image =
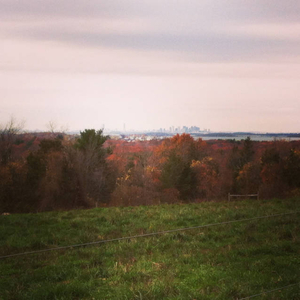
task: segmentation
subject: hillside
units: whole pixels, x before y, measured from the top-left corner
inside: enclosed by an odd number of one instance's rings
[[[280,141],[264,142],[252,141],[249,137],[242,141],[228,140],[216,140],[206,141],[194,138],[188,134],[177,135],[163,140],[137,141],[114,140],[104,135],[102,130],[84,129],[77,138],[60,134],[20,135],[2,134],[0,141],[0,213],[33,213],[54,210],[66,210],[112,206],[131,206],[165,204],[227,199],[228,193],[239,194],[255,194],[259,192],[260,198],[266,199],[295,197],[300,195],[300,141]]]
[[[238,299],[300,282],[300,222],[299,213],[227,224],[119,241],[79,248],[57,250],[41,253],[0,259],[0,299],[179,299]],[[276,214],[300,211],[300,198],[280,200],[248,200],[228,202],[207,202],[196,204],[104,208],[30,214],[0,215],[0,256],[11,254],[129,236],[180,228],[190,227]],[[300,284],[269,293],[256,299],[300,299]]]

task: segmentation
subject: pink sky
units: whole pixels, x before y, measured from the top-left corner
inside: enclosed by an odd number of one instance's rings
[[[99,128],[104,124],[106,128],[123,128],[124,122],[127,129],[149,129],[174,126],[193,125],[220,131],[300,132],[300,16],[300,1],[256,0],[240,2],[236,0],[220,1],[175,1],[172,6],[167,0],[123,1],[75,1],[27,0],[26,5],[14,0],[0,0],[1,11],[0,16],[0,123],[5,123],[13,114],[18,120],[25,119],[27,129],[45,129],[48,122],[53,121],[70,129]]]

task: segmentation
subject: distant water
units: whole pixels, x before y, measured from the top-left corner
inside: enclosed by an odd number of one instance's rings
[[[280,134],[276,135],[262,134],[248,134],[250,135],[244,134],[228,134],[214,135],[204,134],[202,135],[190,133],[190,134],[195,140],[200,138],[204,140],[234,140],[238,141],[245,140],[249,136],[252,141],[273,141],[277,140],[294,141],[300,140],[300,137],[292,137],[284,134],[280,135]],[[134,140],[139,140],[139,136],[147,135],[148,140],[155,139],[159,139],[170,138],[176,134],[168,134],[164,133],[164,134],[153,132],[154,133],[130,132],[125,133],[119,132],[109,132],[108,134],[111,136],[116,136],[120,138],[122,136],[127,138],[131,138]]]
[[[250,135],[251,140],[254,141],[271,141],[280,140],[293,141],[300,140],[300,137],[293,137],[283,136],[277,137],[265,135]],[[240,135],[236,136],[209,136],[193,137],[196,138],[200,138],[204,140],[219,140],[217,139],[224,140],[231,140],[235,139],[237,141],[243,140],[247,138],[249,136],[245,135]]]

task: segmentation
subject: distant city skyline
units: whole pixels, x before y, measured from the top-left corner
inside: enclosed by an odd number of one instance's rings
[[[300,126],[300,0],[247,0],[243,1],[231,0],[175,1],[171,6],[168,0],[89,1],[67,0],[60,2],[52,0],[37,1],[0,0],[0,123],[4,123],[13,115],[18,120],[26,120],[25,127],[30,130],[46,130],[48,121],[53,121],[72,130],[81,130],[85,128],[101,128],[102,123],[108,128],[131,129],[144,130],[174,126],[198,126],[216,131],[300,132]]]
[[[151,131],[170,132],[179,132],[183,133],[194,132],[201,132],[200,127],[196,126],[191,126],[189,127],[184,125],[182,126],[176,126],[172,125],[171,127],[165,128],[162,127],[158,128],[147,129],[144,131]],[[123,129],[119,129],[115,128],[116,131],[117,130],[125,132],[128,131],[137,131],[140,129],[131,128],[128,130],[126,129],[126,125],[127,124],[123,123]],[[114,129],[106,128],[104,123],[101,128],[102,129],[104,129],[108,131],[110,130],[114,130]],[[208,129],[204,129],[201,131],[211,131]]]

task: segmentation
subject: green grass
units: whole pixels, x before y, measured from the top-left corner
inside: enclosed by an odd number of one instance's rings
[[[1,259],[0,264],[0,299],[166,299],[238,299],[300,281],[300,214],[290,215],[179,232],[79,248]],[[145,207],[103,208],[62,212],[0,216],[0,256],[9,254],[133,235],[240,219],[300,210],[300,199],[293,199],[261,201],[251,200],[227,202],[178,205],[166,205]],[[300,299],[300,285],[284,289],[254,299]]]

